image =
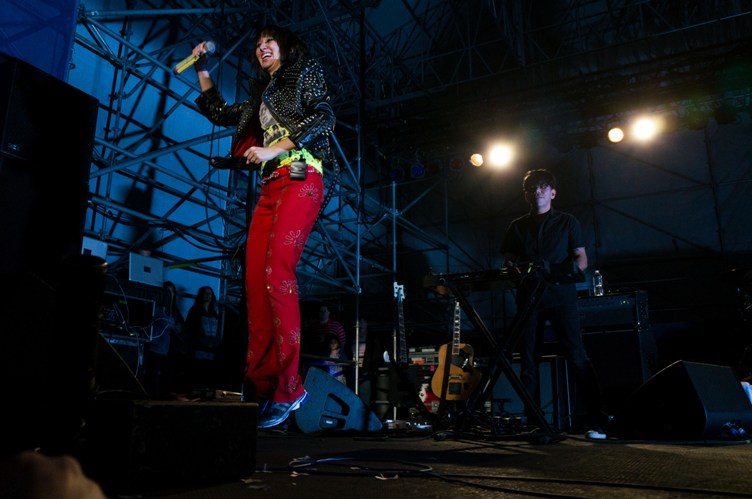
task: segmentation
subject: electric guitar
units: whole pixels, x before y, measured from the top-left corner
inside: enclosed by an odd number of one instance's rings
[[[398,322],[398,336],[395,340],[395,346],[397,351],[393,355],[389,353],[390,379],[389,401],[394,405],[398,407],[413,407],[417,398],[417,391],[413,382],[409,379],[408,374],[409,363],[405,329],[404,322],[403,301],[405,297],[404,290],[404,286],[394,282],[394,295],[397,304]]]
[[[454,318],[453,341],[440,347],[438,358],[439,364],[431,380],[431,389],[435,395],[444,400],[453,401],[466,400],[479,383],[481,376],[480,370],[474,367],[474,353],[472,345],[460,343],[460,334],[461,330],[460,317],[461,312],[459,302],[455,300]],[[448,355],[448,348],[451,348],[451,356]]]
[[[440,401],[438,397],[433,393],[430,387],[429,383],[422,383],[421,388],[419,392],[419,398],[423,403],[427,411],[431,413],[437,413],[439,409],[440,405]]]
[[[399,342],[398,350],[399,354],[399,365],[404,368],[408,366],[408,355],[405,330],[404,321],[403,301],[405,300],[404,285],[394,284],[394,295],[397,300],[398,312],[398,320]]]

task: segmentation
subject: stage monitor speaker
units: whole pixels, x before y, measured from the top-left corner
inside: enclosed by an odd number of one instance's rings
[[[310,367],[306,375],[304,385],[309,394],[309,401],[294,413],[297,425],[302,432],[309,433],[324,431],[343,431],[347,430],[366,431],[379,431],[382,427],[382,423],[357,395],[345,385],[323,371],[315,367]]]
[[[0,54],[0,276],[33,272],[49,282],[64,256],[81,253],[90,170],[98,107],[97,99],[23,61]]]
[[[658,439],[670,440],[683,439],[713,439],[722,437],[726,424],[752,431],[752,405],[740,383],[730,367],[683,361],[679,360],[659,371],[629,397],[622,412],[616,414],[612,424],[612,433],[621,438]]]

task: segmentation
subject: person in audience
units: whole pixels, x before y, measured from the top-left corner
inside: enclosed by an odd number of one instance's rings
[[[340,340],[337,336],[329,335],[327,343],[329,351],[328,356],[330,360],[326,362],[327,370],[330,376],[331,376],[347,386],[347,379],[346,372],[347,366],[346,362],[349,360],[344,350],[341,346]]]
[[[212,388],[216,388],[217,374],[216,356],[222,342],[222,332],[220,326],[216,295],[210,286],[201,286],[195,297],[194,303],[189,310],[184,325],[185,336],[188,346],[190,388],[193,396],[195,391]]]
[[[177,291],[174,283],[166,280],[163,285],[163,291],[162,298],[155,308],[151,339],[145,362],[145,387],[150,396],[156,399],[168,399],[175,392],[176,358],[179,350],[184,349],[183,327],[184,319],[177,305]]]
[[[323,342],[327,341],[329,336],[333,336],[338,339],[340,348],[344,350],[347,343],[347,337],[345,329],[339,321],[331,318],[331,313],[329,308],[326,304],[319,307],[319,319],[314,328],[314,332]],[[329,350],[328,345],[326,347],[327,351]]]

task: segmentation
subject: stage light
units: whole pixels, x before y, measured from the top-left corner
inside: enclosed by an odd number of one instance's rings
[[[482,166],[484,162],[484,159],[482,155],[478,153],[477,153],[470,155],[470,162],[473,166],[478,167]]]
[[[608,138],[610,142],[615,143],[621,142],[624,138],[624,133],[622,129],[618,127],[614,127],[609,130],[608,134]]]
[[[490,151],[489,158],[489,164],[492,166],[502,167],[507,166],[511,163],[514,155],[512,147],[508,145],[500,145],[495,147]]]
[[[642,117],[635,121],[632,127],[632,134],[636,140],[644,141],[652,139],[658,133],[658,125],[654,119],[646,117]]]

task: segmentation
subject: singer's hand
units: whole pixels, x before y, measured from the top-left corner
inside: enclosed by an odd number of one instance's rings
[[[205,55],[207,51],[206,41],[202,41],[202,42],[195,46],[192,51],[193,56],[197,58],[194,64],[195,71],[200,71],[206,69],[206,59]]]
[[[263,147],[253,146],[246,150],[243,155],[246,157],[246,163],[248,164],[252,163],[259,164],[265,161],[271,160],[288,150],[275,145],[270,147]]]

